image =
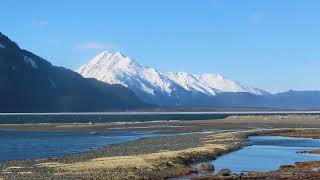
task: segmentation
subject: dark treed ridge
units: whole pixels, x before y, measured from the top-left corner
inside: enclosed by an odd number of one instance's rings
[[[139,100],[133,92],[123,86],[117,85],[111,85],[92,79],[86,79],[77,73],[65,68],[54,66],[49,62],[38,56],[32,53],[22,49],[14,42],[4,35],[0,33],[0,100],[0,112],[75,112],[110,111],[122,111],[135,109],[147,106]]]

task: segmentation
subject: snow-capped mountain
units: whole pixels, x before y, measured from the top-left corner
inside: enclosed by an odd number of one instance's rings
[[[51,112],[90,112],[134,110],[139,108],[152,107],[148,104],[144,103],[138,98],[134,92],[120,85],[112,85],[93,79],[84,78],[77,73],[65,68],[55,66],[46,60],[35,54],[26,50],[20,48],[19,45],[0,32],[0,113],[21,113],[26,112],[30,113]]]
[[[101,81],[111,84],[120,84],[125,86],[132,90],[142,99],[147,102],[162,104],[168,104],[175,105],[184,104],[185,98],[208,97],[214,96],[219,93],[226,92],[246,92],[258,95],[266,94],[266,92],[256,88],[245,86],[226,78],[218,74],[205,74],[199,75],[182,72],[175,73],[173,72],[161,72],[154,68],[148,67],[141,65],[130,58],[120,53],[121,52],[112,53],[104,51],[77,70],[78,73],[87,78],[95,78]]]

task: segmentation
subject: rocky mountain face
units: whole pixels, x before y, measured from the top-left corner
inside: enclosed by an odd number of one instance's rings
[[[139,100],[133,92],[127,88],[121,85],[112,85],[93,79],[88,79],[83,77],[77,73],[65,68],[54,66],[50,63],[42,58],[32,53],[22,49],[14,42],[0,32],[0,112],[80,112],[99,111],[122,110],[134,109],[147,106],[143,102]]]

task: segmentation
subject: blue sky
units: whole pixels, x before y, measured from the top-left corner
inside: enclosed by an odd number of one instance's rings
[[[26,1],[16,0],[0,0],[1,7],[0,16],[0,31],[19,43],[21,47],[29,50],[45,58],[54,64],[72,69],[75,69],[104,49],[119,50],[133,58],[142,64],[155,67],[163,71],[186,71],[192,73],[219,73],[245,84],[273,91],[282,91],[290,89],[303,90],[320,90],[319,72],[320,62],[320,1],[314,0],[240,0],[163,0],[159,1],[141,0],[132,1],[126,0],[93,0],[89,1],[69,0],[30,0]]]

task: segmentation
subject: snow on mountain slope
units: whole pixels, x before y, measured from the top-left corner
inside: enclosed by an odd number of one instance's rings
[[[0,43],[0,48],[6,48],[4,45]]]
[[[31,58],[27,56],[24,56],[24,61],[26,64],[30,64],[33,69],[38,69],[38,66],[35,61]]]
[[[176,73],[168,72],[164,74],[170,79],[181,86],[188,91],[197,91],[206,94],[211,95],[215,95],[219,90],[209,87],[205,84],[199,81],[199,79],[195,76],[194,75],[183,72]]]
[[[80,74],[85,77],[95,78],[101,81],[106,82],[112,84],[120,84],[125,86],[131,88],[137,87],[142,89],[146,92],[152,94],[157,90],[161,91],[165,93],[170,94],[172,89],[170,87],[173,82],[155,69],[147,67],[144,67],[118,52],[113,54],[108,52],[104,51],[88,63],[80,67],[77,71]]]
[[[259,89],[242,85],[235,81],[225,78],[222,76],[218,74],[201,74],[203,75],[198,75],[196,76],[199,81],[200,82],[211,88],[217,89],[218,90],[222,92],[249,92],[257,95],[261,95],[266,94],[266,92]]]
[[[192,94],[199,94],[208,96],[212,96],[222,92],[249,92],[258,95],[265,94],[264,91],[254,88],[245,86],[216,74],[211,74],[195,75],[182,72],[177,73],[169,72],[161,72],[153,68],[140,65],[130,58],[124,55],[119,52],[115,53],[104,51],[84,65],[76,71],[83,76],[89,78],[95,78],[101,81],[112,84],[121,84],[135,91],[140,97],[144,95],[153,96],[161,95],[161,97],[171,97],[175,96],[180,97],[183,95]]]

